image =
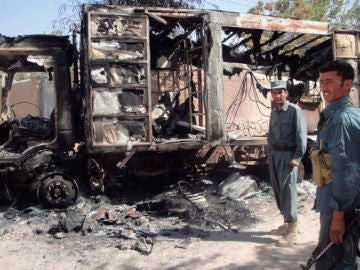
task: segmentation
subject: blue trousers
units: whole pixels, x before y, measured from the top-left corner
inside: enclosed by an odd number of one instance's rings
[[[289,165],[289,163],[293,156],[293,152],[289,151],[277,151],[273,150],[269,156],[269,166],[270,178],[277,206],[281,213],[284,219],[284,222],[292,222],[297,221],[298,217],[297,204],[297,190],[296,185],[298,173],[298,167],[293,167]]]

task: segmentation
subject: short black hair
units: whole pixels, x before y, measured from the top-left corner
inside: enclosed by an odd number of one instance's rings
[[[354,80],[355,73],[353,67],[347,62],[340,60],[334,60],[327,63],[319,68],[319,73],[327,72],[332,71],[336,71],[338,76],[340,76],[344,82],[344,80]]]

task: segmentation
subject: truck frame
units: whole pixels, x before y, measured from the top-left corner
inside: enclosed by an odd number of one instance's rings
[[[45,205],[52,207],[64,207],[75,203],[81,191],[103,192],[107,183],[139,177],[154,177],[180,170],[196,171],[197,166],[230,166],[236,169],[243,169],[250,165],[262,164],[266,159],[266,137],[272,101],[267,97],[270,79],[288,79],[290,99],[302,108],[308,121],[309,143],[314,140],[319,113],[323,105],[321,95],[317,87],[317,67],[332,59],[344,59],[352,64],[357,74],[351,93],[354,103],[359,104],[359,29],[322,22],[211,10],[175,9],[142,7],[83,5],[81,26],[74,30],[71,43],[68,36],[35,35],[11,37],[0,36],[0,64],[2,88],[0,136],[0,166],[2,195],[11,200],[20,192],[28,193]],[[308,163],[304,158],[305,172],[312,173]],[[23,73],[29,74],[21,81]],[[34,90],[29,89],[32,82]]]

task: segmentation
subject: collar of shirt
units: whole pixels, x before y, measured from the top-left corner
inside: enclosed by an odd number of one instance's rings
[[[321,113],[322,116],[326,119],[332,115],[332,114],[346,103],[351,103],[351,98],[348,96],[346,96],[341,98],[332,104],[327,106]]]
[[[276,108],[278,107],[275,107],[275,110],[279,111],[283,110],[281,111],[287,111],[289,107],[289,101],[286,100],[283,105],[281,109],[280,110]]]

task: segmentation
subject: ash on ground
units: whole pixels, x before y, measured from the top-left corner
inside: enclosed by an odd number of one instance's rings
[[[102,245],[111,246],[118,249],[133,249],[145,255],[150,254],[154,245],[170,239],[177,239],[176,248],[185,248],[194,241],[198,241],[207,237],[211,232],[230,230],[234,232],[240,231],[262,221],[261,211],[265,211],[269,207],[274,207],[275,202],[266,171],[261,171],[256,174],[245,174],[241,172],[240,182],[245,178],[254,180],[256,190],[245,188],[240,200],[219,194],[219,186],[224,184],[224,179],[232,177],[240,172],[228,171],[222,172],[201,172],[196,175],[179,175],[175,177],[160,179],[150,179],[128,182],[122,185],[116,184],[108,188],[109,192],[105,195],[90,197],[80,197],[76,205],[63,209],[44,209],[39,205],[23,208],[2,204],[0,216],[0,239],[10,233],[30,234],[45,238],[49,241],[75,241],[87,249],[95,249]],[[315,189],[313,182],[305,180],[298,184],[299,212],[303,209],[302,202],[314,199]]]

